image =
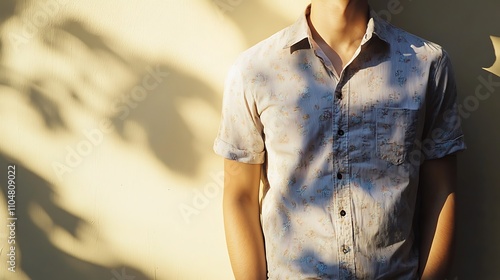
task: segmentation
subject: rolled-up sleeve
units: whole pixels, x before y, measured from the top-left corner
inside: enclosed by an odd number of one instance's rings
[[[265,148],[263,136],[263,127],[258,113],[254,94],[249,79],[245,78],[241,70],[241,63],[235,63],[230,70],[227,77],[224,90],[221,121],[218,133],[213,146],[215,153],[225,158],[244,163],[255,164],[260,164],[264,162],[265,154]]]
[[[461,127],[461,120],[458,113],[457,98],[457,88],[453,70],[448,54],[443,50],[442,55],[434,66],[429,83],[427,97],[426,121],[423,134],[423,149],[426,159],[432,159],[441,158],[454,153],[466,149],[463,133]]]

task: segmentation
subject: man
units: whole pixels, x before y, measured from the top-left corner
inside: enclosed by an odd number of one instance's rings
[[[228,75],[224,96],[221,127],[213,149],[225,158],[224,220],[227,244],[235,279],[418,279],[444,279],[450,262],[454,231],[455,153],[466,148],[456,110],[456,88],[448,55],[439,46],[398,29],[380,19],[368,6],[367,0],[314,0],[297,22],[246,51],[238,59]],[[259,202],[259,186],[261,178],[264,186],[261,208]]]

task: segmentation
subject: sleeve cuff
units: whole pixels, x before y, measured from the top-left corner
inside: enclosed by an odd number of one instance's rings
[[[264,163],[265,151],[257,152],[252,152],[245,150],[241,150],[228,143],[224,141],[219,138],[216,138],[214,144],[213,149],[215,153],[225,158],[243,163],[254,164],[260,164]]]
[[[428,160],[436,159],[444,157],[466,149],[467,148],[464,139],[463,135],[462,135],[453,140],[447,142],[441,143],[436,143],[431,153],[427,153],[425,158]]]

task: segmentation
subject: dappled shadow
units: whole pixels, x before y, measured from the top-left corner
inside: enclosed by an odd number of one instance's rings
[[[52,130],[59,128],[65,128],[66,126],[65,121],[61,115],[59,107],[56,103],[49,99],[46,93],[42,93],[44,86],[40,84],[35,81],[27,92],[29,100],[29,104],[36,109],[43,120],[46,127]]]
[[[17,270],[21,269],[31,279],[50,279],[59,280],[73,279],[77,280],[100,279],[112,279],[118,275],[122,275],[124,268],[127,275],[135,276],[136,280],[149,278],[138,270],[125,265],[105,266],[79,259],[63,251],[55,246],[50,239],[47,232],[38,225],[45,221],[35,220],[33,211],[43,211],[50,219],[48,227],[53,230],[60,229],[66,232],[78,241],[83,237],[78,232],[85,228],[89,231],[96,232],[92,225],[60,207],[56,201],[58,197],[51,184],[20,164],[16,164],[17,160],[0,155],[0,166],[2,170],[7,170],[7,166],[13,163],[16,167],[16,197],[15,211],[17,219],[15,241],[17,260]],[[7,194],[6,177],[4,172],[0,184],[5,205],[7,204]],[[5,248],[3,254],[9,253]]]
[[[137,56],[132,54],[127,54],[115,47],[111,47],[111,41],[104,37],[93,33],[84,25],[78,21],[70,19],[64,22],[53,31],[57,32],[56,34],[60,36],[58,39],[54,40],[53,35],[49,33],[46,33],[43,39],[45,43],[66,55],[71,55],[71,50],[66,48],[64,39],[66,39],[63,34],[69,35],[76,39],[87,47],[89,51],[96,55],[103,54],[110,56],[114,60],[115,60],[125,67],[141,67],[145,62]]]
[[[106,101],[111,104],[112,115],[106,117],[112,120],[115,130],[124,141],[131,140],[131,135],[125,130],[127,122],[133,121],[140,125],[145,132],[151,152],[171,170],[189,176],[195,175],[201,158],[198,144],[194,136],[180,111],[180,106],[185,100],[198,99],[202,101],[213,110],[218,110],[218,103],[214,97],[213,89],[189,74],[176,69],[170,65],[162,62],[148,62],[136,55],[126,54],[121,50],[111,47],[102,36],[95,35],[79,22],[70,21],[63,24],[58,32],[64,32],[88,46],[88,56],[105,56],[128,70],[132,71],[137,78],[136,83],[129,87],[124,88],[120,94],[112,96]],[[84,76],[88,73],[82,72],[82,81],[91,82],[90,78]],[[62,52],[67,49],[59,45],[57,49]],[[50,40],[47,44],[59,40]],[[79,100],[86,97],[80,95]],[[199,116],[202,122],[204,116]],[[97,64],[91,67],[99,67]],[[71,55],[66,53],[62,55]]]
[[[117,103],[118,112],[112,119],[117,131],[125,140],[133,138],[133,132],[127,131],[127,121],[134,121],[139,123],[148,137],[148,144],[155,156],[173,171],[190,176],[196,175],[201,156],[202,149],[210,149],[210,147],[200,147],[194,131],[189,131],[185,116],[181,113],[181,104],[193,100],[201,100],[210,109],[219,111],[220,106],[214,97],[211,89],[204,83],[195,79],[188,74],[179,70],[173,71],[169,65],[161,64],[151,68],[151,72],[158,72],[165,77],[159,77],[158,87],[147,91],[143,100],[138,102],[134,102],[134,92],[137,88],[135,86],[126,91],[124,97],[129,99],[132,106],[128,106],[123,102]],[[207,117],[202,114],[195,108],[183,108],[185,112],[189,112],[190,116],[197,119],[199,123],[203,124]],[[147,77],[151,73],[145,72],[142,76]]]
[[[198,113],[181,106],[185,101],[197,100],[213,111],[220,111],[219,101],[215,98],[213,89],[190,73],[178,70],[166,61],[145,58],[141,53],[129,51],[114,38],[94,32],[83,22],[72,18],[41,27],[32,38],[13,47],[8,41],[0,43],[0,84],[9,91],[0,91],[0,97],[13,95],[22,102],[18,106],[24,106],[40,120],[42,131],[55,139],[59,136],[82,137],[80,119],[111,120],[113,134],[127,147],[136,148],[136,131],[130,129],[130,123],[139,126],[144,133],[144,149],[159,160],[164,168],[188,178],[198,175],[203,149],[211,147],[201,147],[182,112]],[[33,211],[42,211],[49,228],[63,232],[78,242],[88,237],[85,232],[99,232],[92,221],[86,221],[67,210],[56,202],[59,194],[52,184],[54,177],[45,177],[21,163],[30,161],[22,151],[9,151],[6,145],[0,144],[0,165],[4,171],[8,163],[17,163],[18,192],[17,209],[18,224],[16,240],[19,257],[18,266],[32,279],[132,279],[139,280],[148,278],[142,270],[123,264],[103,265],[79,258],[57,247],[51,239],[51,233],[36,220]],[[0,5],[0,26],[11,18],[18,16],[20,9],[17,1],[3,1]],[[154,76],[149,81],[155,81],[155,75],[150,73],[158,69],[166,73],[154,87],[147,87],[145,93],[138,98],[133,91],[140,86],[145,88],[144,78]],[[23,71],[9,64],[13,60],[33,55],[35,49],[37,54],[30,69]],[[5,197],[6,187],[4,178],[0,184]],[[200,122],[204,122],[204,115],[199,115]],[[36,136],[31,142],[37,146]],[[23,116],[11,116],[20,120]],[[41,146],[40,150],[52,148]],[[24,158],[16,158],[21,153]],[[63,188],[73,187],[67,184]],[[103,251],[110,249],[103,247]]]
[[[219,9],[225,18],[233,22],[240,30],[245,39],[248,46],[251,46],[265,39],[269,36],[277,32],[281,29],[293,23],[269,9],[259,1],[240,1],[241,4],[237,5],[226,11],[225,11],[224,6],[217,6],[217,1],[207,0],[213,3],[215,9]],[[298,13],[297,18],[301,15]]]
[[[29,102],[50,130],[63,128],[78,133],[79,128],[68,127],[60,112],[64,101],[72,101],[63,106],[77,106],[93,115],[101,115],[101,119],[112,119],[116,133],[126,142],[130,140],[123,126],[130,121],[134,121],[142,127],[146,133],[150,150],[167,168],[187,176],[195,175],[201,158],[199,145],[180,111],[182,102],[192,99],[199,99],[212,110],[219,111],[219,101],[215,99],[213,89],[189,74],[181,71],[163,62],[148,61],[135,54],[125,53],[124,50],[111,45],[106,38],[92,33],[84,24],[74,20],[68,20],[41,34],[41,41],[52,53],[46,55],[54,56],[74,72],[73,79],[69,79],[67,75],[61,73],[58,81],[43,72],[37,73],[35,77],[25,77],[6,66],[2,83],[28,96]],[[115,80],[111,71],[115,69],[130,73],[136,77],[136,83],[130,86],[117,85],[118,92],[110,92],[103,88],[99,79]],[[143,97],[136,98],[134,90],[140,87],[146,77],[153,75],[154,79],[159,77],[152,73],[161,70],[158,85],[144,90]],[[112,115],[105,114],[95,105],[107,103]],[[104,77],[95,77],[94,70],[109,66],[110,71],[101,72]],[[22,83],[30,85],[28,89],[18,87],[20,79]],[[69,60],[81,61],[81,64],[69,64]],[[79,50],[75,50],[75,42],[81,42]],[[199,116],[202,123],[204,116]]]
[[[243,79],[254,83],[252,89],[259,94],[256,99],[264,129],[269,177],[272,185],[264,196],[262,214],[263,226],[271,259],[276,258],[275,263],[286,265],[293,271],[302,272],[304,277],[335,278],[338,272],[344,278],[355,273],[362,278],[374,272],[389,278],[398,276],[393,270],[397,264],[403,267],[399,273],[407,275],[416,275],[418,258],[414,238],[414,229],[411,222],[414,216],[418,185],[416,164],[403,155],[414,152],[416,142],[428,134],[416,128],[425,121],[421,117],[418,125],[404,118],[404,124],[392,125],[403,121],[393,114],[386,122],[377,112],[398,108],[400,112],[416,111],[414,117],[407,118],[416,121],[418,116],[425,114],[426,76],[422,74],[430,67],[430,62],[423,62],[417,50],[425,46],[422,41],[401,36],[399,46],[391,48],[375,37],[362,47],[367,52],[358,56],[345,71],[343,88],[349,87],[344,96],[336,91],[338,85],[312,50],[298,48],[280,62],[280,72],[286,77],[280,77],[273,68],[273,62],[261,62],[265,58],[262,54],[250,58],[260,62],[255,64],[250,59],[242,66],[252,70]],[[383,139],[386,143],[398,130],[406,131],[403,142],[391,140],[405,148],[397,162],[389,162],[395,152],[391,149],[381,153],[377,142]],[[377,85],[371,86],[380,74],[373,67],[386,74]],[[394,259],[384,259],[385,252],[392,252]],[[408,54],[403,64],[397,56]],[[344,129],[348,129],[349,139],[345,138]],[[283,82],[290,77],[300,77],[287,82]],[[355,251],[355,256],[343,257]],[[356,79],[351,84],[350,79],[355,75]]]
[[[16,0],[4,0],[0,7],[0,30],[1,32],[1,27],[5,21],[15,14],[16,8]],[[4,44],[3,40],[3,36],[0,36],[0,60],[3,53],[3,48]]]
[[[16,0],[3,0],[2,3],[0,11],[0,25],[5,21],[15,14],[16,10],[17,2]]]

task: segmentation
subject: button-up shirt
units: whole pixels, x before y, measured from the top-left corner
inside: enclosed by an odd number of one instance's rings
[[[365,35],[355,56],[337,76],[332,64],[313,40],[307,21],[309,9],[296,23],[245,51],[237,60],[228,74],[223,100],[222,121],[214,146],[216,153],[226,158],[249,164],[262,164],[264,189],[261,210],[261,223],[264,236],[269,279],[417,279],[418,249],[414,219],[418,210],[416,206],[420,165],[425,160],[440,158],[465,148],[456,105],[456,87],[448,55],[440,46],[412,35],[385,22],[372,11]]]

